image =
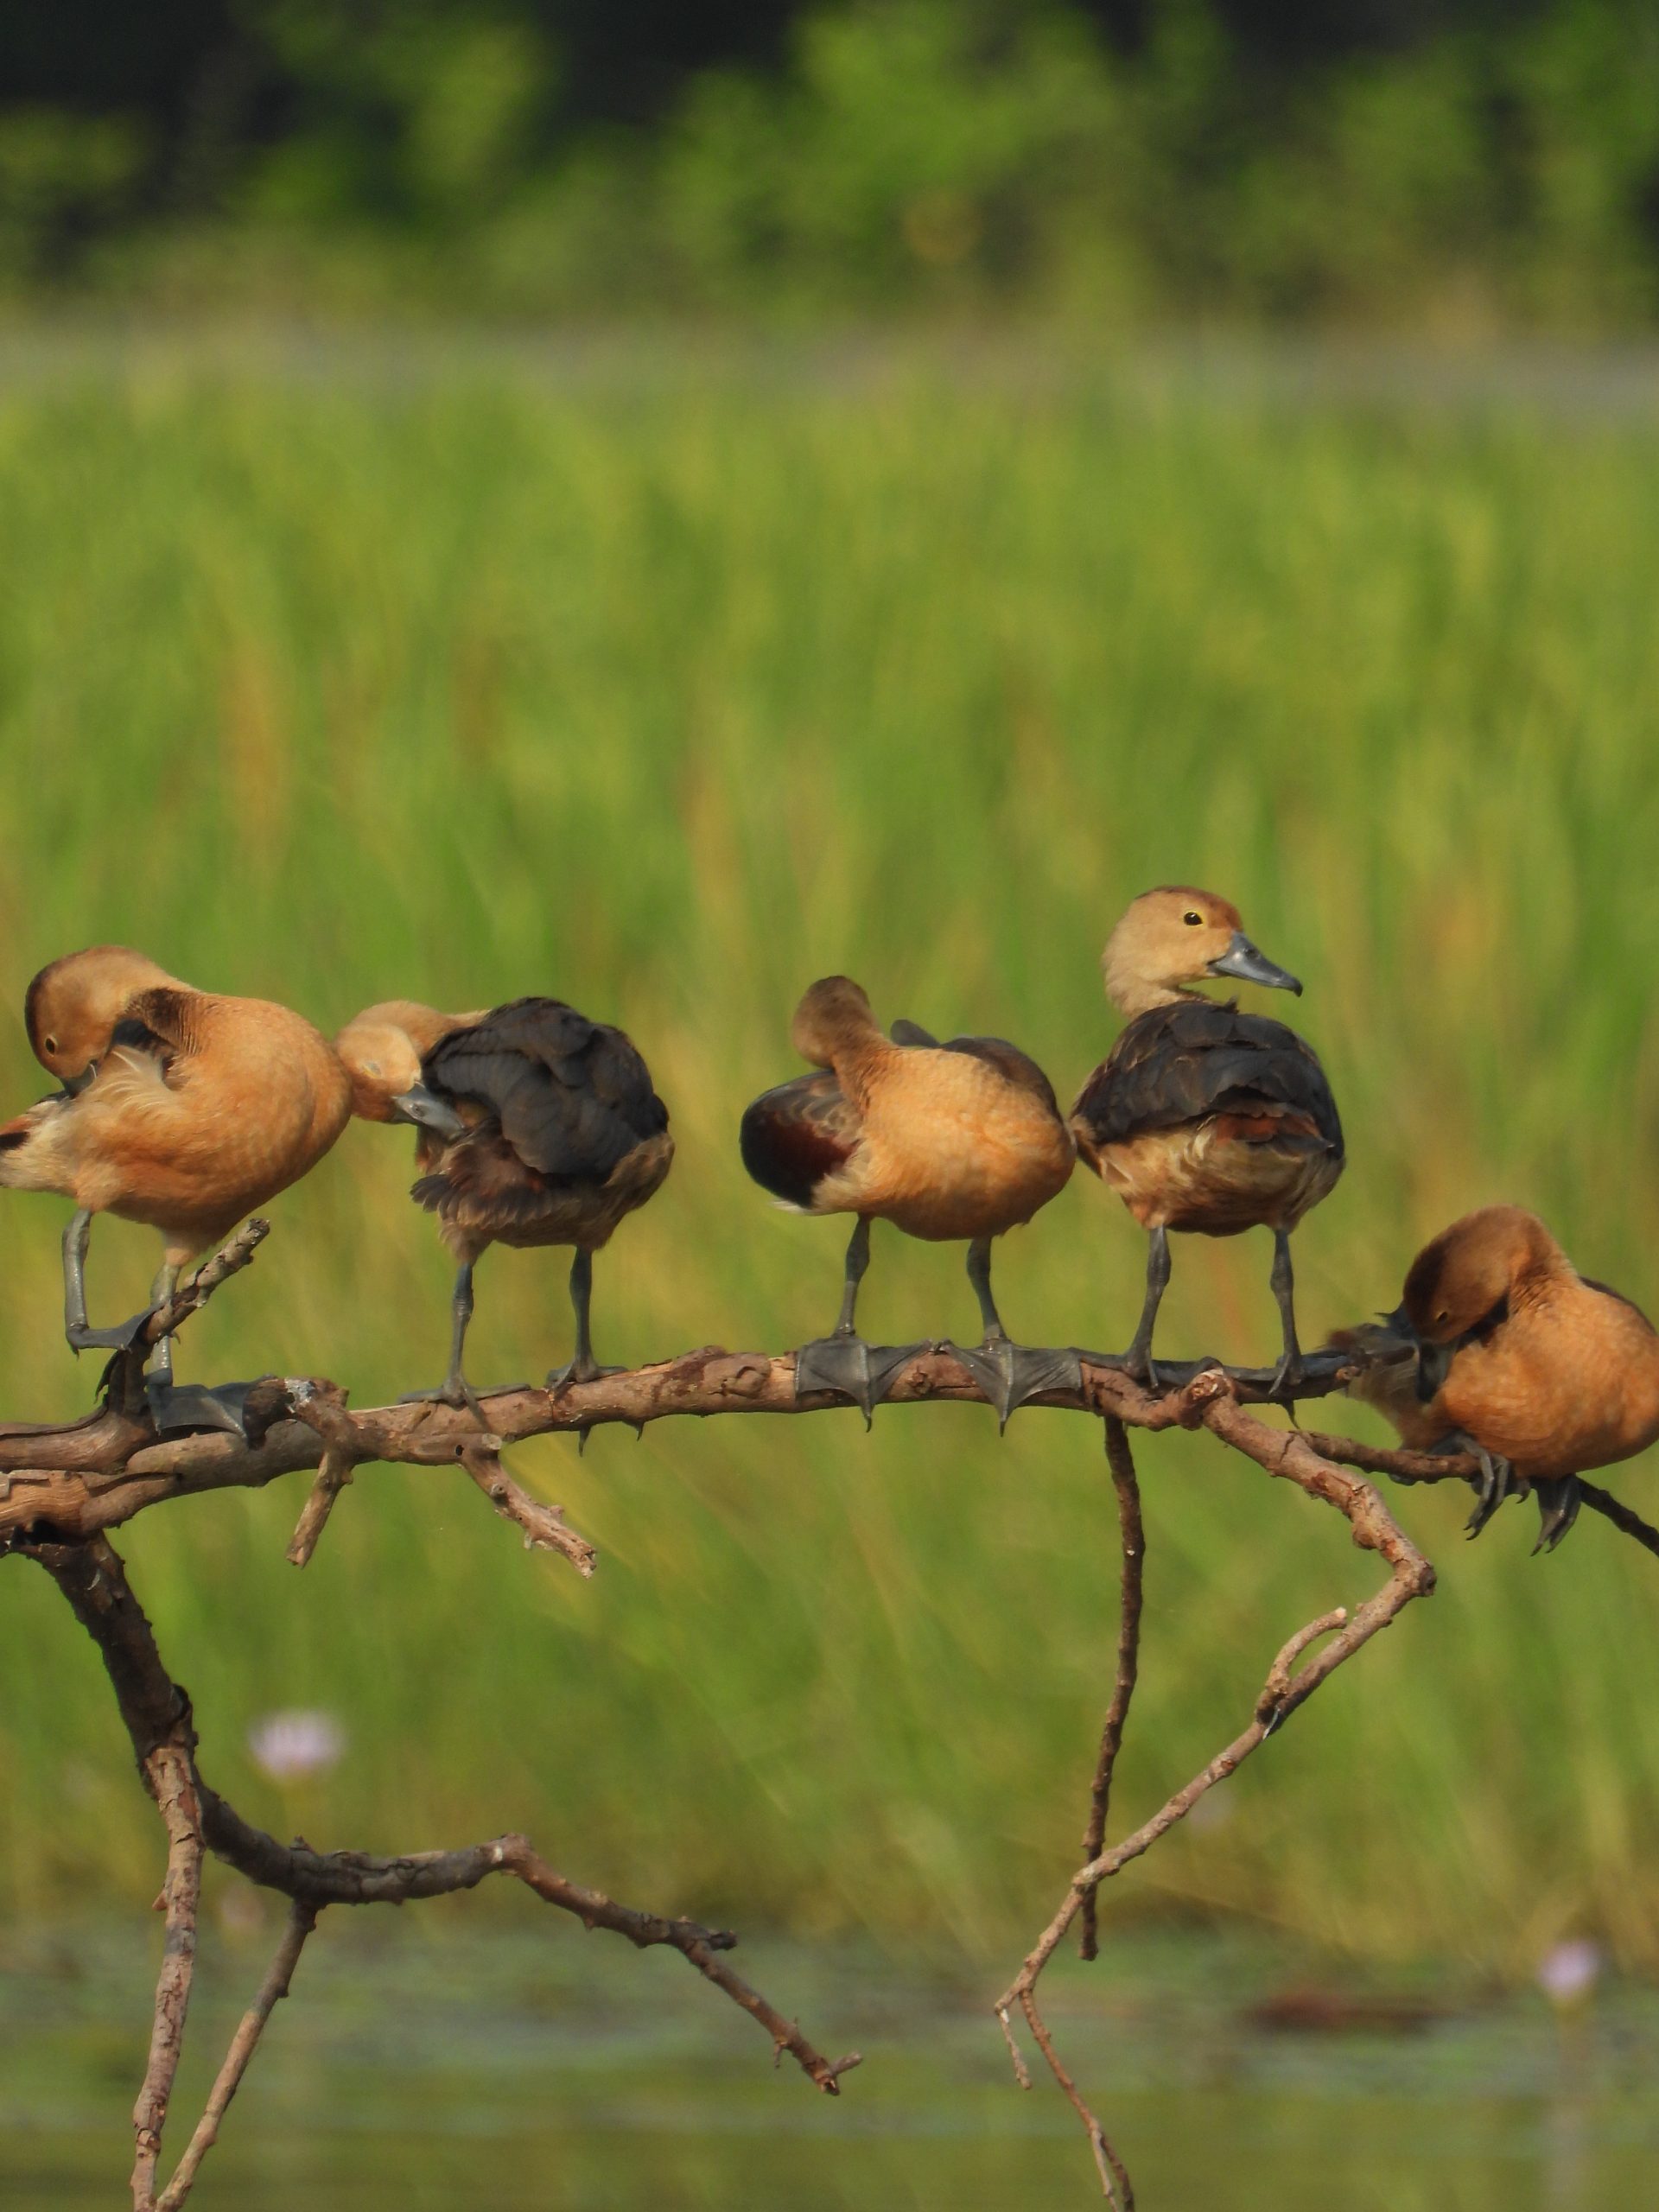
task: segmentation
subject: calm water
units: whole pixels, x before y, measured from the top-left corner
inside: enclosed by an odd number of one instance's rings
[[[1025,2212],[1099,2202],[1083,2136],[1052,2087],[1018,2091],[982,2000],[992,1978],[776,1945],[745,1946],[749,1973],[833,2050],[861,2047],[867,2060],[835,2102],[770,2063],[763,2036],[676,1959],[531,1920],[478,1936],[458,1919],[334,1916],[315,1939],[192,2199],[205,2212],[626,2212],[626,2208],[969,2208]],[[1351,1994],[1339,1967],[1306,1967],[1234,1941],[1141,1936],[1063,1976],[1050,2015],[1129,2161],[1146,2212],[1626,2212],[1659,2202],[1659,1993],[1605,1986],[1587,2014],[1562,2026],[1542,2002],[1419,1986],[1441,2011],[1416,2026],[1319,2031],[1264,2025],[1255,2008],[1292,1986]],[[22,2212],[102,2212],[126,2202],[127,2115],[142,2061],[155,1929],[14,1931],[0,1941],[0,2203]],[[215,1929],[192,2021],[197,2050],[175,2105],[181,2145],[238,2008],[263,1971],[265,1930]]]

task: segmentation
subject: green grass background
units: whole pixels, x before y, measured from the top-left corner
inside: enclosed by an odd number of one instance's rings
[[[161,350],[0,387],[0,992],[73,945],[126,939],[203,986],[281,996],[328,1027],[391,993],[461,1006],[545,990],[629,1027],[671,1107],[680,1153],[664,1192],[598,1262],[599,1351],[630,1363],[702,1343],[785,1348],[832,1318],[842,1230],[775,1212],[741,1173],[734,1123],[753,1092],[792,1071],[788,1014],[807,979],[845,969],[881,1013],[1012,1035],[1070,1092],[1111,1040],[1096,955],[1126,899],[1153,881],[1192,880],[1234,897],[1259,943],[1306,981],[1295,1017],[1325,1058],[1349,1128],[1350,1173],[1297,1239],[1305,1333],[1389,1304],[1416,1243],[1469,1205],[1508,1197],[1537,1205],[1586,1269],[1657,1300],[1659,421],[1172,385],[1132,368],[980,377],[918,354],[855,376],[690,359],[639,375],[459,360],[416,374],[391,346],[374,372],[340,377]],[[594,1583],[520,1548],[474,1491],[440,1472],[364,1470],[304,1575],[282,1559],[303,1482],[155,1511],[118,1538],[202,1726],[206,1771],[260,1819],[320,1844],[414,1848],[523,1825],[571,1873],[661,1907],[987,1953],[1039,1923],[1074,1863],[1116,1622],[1113,1512],[1096,1427],[1077,1418],[936,1408],[796,1421],[727,1421],[524,1446],[513,1464],[602,1547]],[[1532,1560],[1529,1506],[1463,1546],[1464,1495],[1395,1494],[1442,1584],[1123,1884],[1112,1911],[1226,1912],[1372,1955],[1455,1950],[1512,1969],[1575,1929],[1659,1962],[1659,1585],[1652,1560],[1589,1516],[1558,1556]],[[1198,1438],[1146,1440],[1148,1630],[1119,1814],[1140,1815],[1235,1731],[1289,1630],[1375,1583],[1341,1522]],[[448,1266],[407,1192],[408,1135],[357,1126],[275,1219],[258,1262],[188,1332],[184,1372],[320,1371],[368,1404],[442,1371]],[[0,1567],[0,1866],[14,1910],[52,1910],[83,1885],[149,1897],[159,1845],[92,1653],[41,1575]],[[1122,1209],[1082,1177],[998,1259],[1008,1324],[1031,1340],[1124,1342],[1137,1313],[1144,1248]],[[84,1407],[95,1378],[60,1336],[56,1200],[4,1194],[0,1358],[6,1410],[42,1419]],[[1179,1244],[1161,1344],[1264,1359],[1275,1342],[1266,1237]],[[536,1374],[569,1349],[560,1255],[496,1253],[480,1266],[476,1377]],[[971,1326],[959,1254],[878,1232],[863,1319],[892,1338]],[[353,1752],[326,1780],[278,1792],[243,1749],[251,1719],[294,1703],[335,1710]],[[93,1238],[94,1312],[130,1311],[154,1265],[147,1233],[106,1223]],[[21,1105],[45,1087],[15,1020],[0,1027],[0,1095]],[[1652,1470],[1618,1481],[1652,1512]]]

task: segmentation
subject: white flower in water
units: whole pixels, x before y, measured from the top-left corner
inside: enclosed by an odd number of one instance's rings
[[[1602,1960],[1599,1946],[1586,1938],[1557,1942],[1545,1954],[1537,1968],[1538,1983],[1553,2003],[1565,2009],[1580,2003],[1592,1993],[1601,1972]]]
[[[247,1741],[253,1760],[272,1781],[288,1783],[324,1772],[339,1762],[346,1748],[346,1734],[337,1719],[325,1710],[287,1709],[264,1715],[250,1727]]]

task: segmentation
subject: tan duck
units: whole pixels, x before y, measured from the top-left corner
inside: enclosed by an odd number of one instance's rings
[[[674,1156],[667,1115],[642,1058],[622,1030],[590,1020],[559,1000],[529,997],[481,1013],[448,1015],[412,1001],[389,1001],[365,1010],[340,1033],[336,1046],[352,1078],[353,1110],[364,1120],[420,1123],[413,1198],[438,1216],[440,1237],[460,1264],[452,1300],[452,1351],[445,1382],[426,1395],[479,1408],[463,1367],[464,1343],[474,1308],[474,1265],[492,1243],[518,1247],[574,1246],[569,1286],[576,1329],[573,1359],[546,1378],[550,1388],[607,1373],[594,1362],[589,1328],[593,1253],[662,1185]]]
[[[1659,1439],[1659,1336],[1637,1306],[1605,1285],[1580,1275],[1541,1219],[1520,1207],[1498,1205],[1464,1216],[1421,1250],[1407,1274],[1402,1304],[1382,1330],[1363,1329],[1344,1335],[1375,1361],[1349,1388],[1390,1419],[1409,1449],[1471,1449],[1483,1464],[1480,1495],[1468,1529],[1478,1535],[1506,1496],[1521,1485],[1536,1493],[1541,1518],[1537,1548],[1554,1549],[1580,1510],[1579,1474],[1632,1458]]]
[[[1287,1026],[1208,999],[1192,987],[1205,978],[1231,978],[1300,994],[1300,982],[1263,955],[1244,933],[1237,908],[1216,894],[1185,887],[1163,887],[1134,899],[1106,944],[1102,962],[1108,999],[1128,1020],[1107,1057],[1085,1082],[1071,1117],[1079,1152],[1149,1233],[1146,1294],[1141,1320],[1122,1363],[1130,1373],[1155,1386],[1159,1379],[1152,1357],[1153,1327],[1170,1272],[1169,1231],[1227,1236],[1261,1224],[1274,1230],[1274,1258],[1269,1281],[1281,1317],[1283,1351],[1272,1383],[1275,1394],[1293,1393],[1304,1374],[1295,1323],[1289,1237],[1304,1215],[1332,1189],[1344,1165],[1342,1129],[1328,1084],[1313,1051]]]
[[[830,1389],[855,1400],[868,1418],[899,1368],[921,1345],[870,1347],[855,1333],[856,1293],[868,1262],[870,1224],[878,1217],[922,1240],[969,1242],[967,1268],[979,1302],[985,1335],[976,1351],[956,1351],[978,1378],[1005,1423],[1012,1410],[1039,1390],[1079,1385],[1077,1355],[1015,1345],[1007,1337],[990,1290],[992,1240],[1030,1218],[1065,1185],[1076,1150],[1048,1079],[1027,1056],[1001,1039],[963,1036],[942,1046],[914,1023],[899,1022],[884,1037],[861,987],[838,976],[813,983],[800,1000],[791,1027],[795,1049],[820,1072],[798,1077],[764,1093],[746,1109],[740,1132],[741,1155],[751,1177],[788,1206],[812,1214],[850,1213],[858,1217],[847,1253],[842,1310],[833,1335],[803,1346],[797,1362],[796,1393]]]
[[[350,1116],[350,1085],[328,1042],[302,1016],[274,1002],[200,992],[127,948],[105,946],[64,957],[35,977],[26,1000],[26,1025],[35,1055],[66,1086],[0,1128],[0,1186],[53,1191],[73,1199],[77,1209],[64,1236],[66,1334],[73,1349],[123,1348],[134,1343],[154,1306],[111,1328],[92,1329],[87,1323],[84,1269],[92,1216],[104,1211],[156,1227],[164,1245],[154,1301],[169,1296],[182,1267],[305,1173],[329,1150]],[[239,1425],[242,1386],[172,1392],[170,1347],[164,1340],[151,1370],[151,1405],[162,1426]]]

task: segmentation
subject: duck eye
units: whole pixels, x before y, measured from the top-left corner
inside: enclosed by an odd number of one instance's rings
[[[46,1052],[54,1053],[58,1051],[58,1041],[55,1036],[47,1036],[43,1042],[43,1047]]]
[[[1203,916],[1196,911],[1189,910],[1184,914],[1183,920],[1187,926],[1198,926],[1202,925]]]

